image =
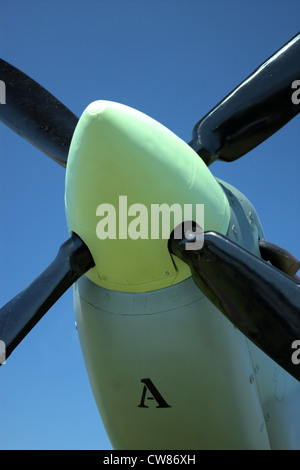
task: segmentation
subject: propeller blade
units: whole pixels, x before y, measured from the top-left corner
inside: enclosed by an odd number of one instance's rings
[[[266,241],[260,240],[259,243],[259,247],[261,256],[264,260],[272,262],[271,264],[298,281],[299,283],[300,279],[296,274],[300,267],[300,260],[299,260],[286,250],[276,245]]]
[[[236,160],[264,141],[286,124],[300,112],[300,106],[292,97],[295,92],[294,86],[300,86],[300,34],[298,34],[268,59],[195,125],[192,134],[192,139],[189,144],[201,157],[208,166],[217,159],[229,162]]]
[[[18,134],[27,140],[64,167],[66,166],[69,148],[73,134],[78,121],[77,117],[57,99],[45,89],[31,78],[4,60],[0,59],[0,78],[5,85],[5,105],[0,105],[0,120]]]
[[[17,295],[4,306],[0,309],[0,344],[5,344],[6,354],[6,359],[16,347],[43,316],[51,307],[75,281],[91,268],[94,264],[92,257],[87,247],[77,235],[73,234],[66,242],[62,244],[54,260],[30,285]]]
[[[191,243],[191,234],[185,239],[180,240],[173,238],[169,240],[169,250],[189,265],[194,281],[211,302],[246,336],[277,363],[293,376],[300,381],[300,365],[296,365],[292,362],[293,342],[300,339],[300,295],[299,284],[292,278],[222,235],[215,232],[205,232],[203,248],[198,250],[185,250],[185,243]]]

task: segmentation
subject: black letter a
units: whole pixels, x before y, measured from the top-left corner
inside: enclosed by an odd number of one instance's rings
[[[159,405],[155,407],[158,408],[166,408],[170,407],[156,388],[150,378],[144,378],[146,379],[141,379],[141,382],[145,384],[144,385],[140,405],[139,403],[138,407],[147,408],[149,408],[145,403],[147,389],[151,392],[152,396],[147,397],[147,400],[151,400],[155,399]]]

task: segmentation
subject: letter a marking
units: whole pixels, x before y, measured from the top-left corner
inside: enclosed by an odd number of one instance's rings
[[[144,385],[140,405],[139,403],[138,407],[145,408],[149,408],[149,406],[145,405],[145,400],[151,400],[155,399],[158,404],[155,408],[167,408],[171,407],[165,400],[157,389],[149,377],[144,379],[141,379],[141,381]],[[152,396],[147,396],[147,391],[149,391],[150,392]]]

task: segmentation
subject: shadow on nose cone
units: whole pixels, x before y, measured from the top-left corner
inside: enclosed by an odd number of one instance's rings
[[[194,219],[197,205],[204,204],[204,230],[212,230],[226,234],[229,221],[229,205],[224,192],[201,159],[186,143],[161,124],[144,114],[124,105],[106,101],[95,101],[86,108],[79,121],[71,142],[66,171],[66,191],[65,196],[66,214],[69,231],[79,235],[91,251],[96,266],[85,275],[93,282],[108,289],[124,292],[145,292],[167,287],[191,276],[188,266],[177,258],[172,258],[167,248],[169,234],[181,222],[185,220],[184,203],[192,207]],[[170,226],[159,226],[165,222],[168,211],[158,221],[154,220],[153,209],[170,208],[174,204],[180,205],[174,218],[170,209],[168,218]],[[167,230],[167,237],[163,234]]]

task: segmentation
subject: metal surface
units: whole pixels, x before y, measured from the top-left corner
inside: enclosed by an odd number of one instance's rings
[[[1,59],[0,60],[0,79],[4,81],[6,88],[6,102],[5,106],[0,106],[0,120],[14,131],[37,147],[43,152],[61,165],[65,167],[67,160],[69,148],[74,130],[79,119],[56,98],[44,88],[27,75],[12,65]]]
[[[208,165],[217,159],[229,162],[236,160],[264,141],[277,131],[300,112],[300,107],[292,101],[293,90],[291,85],[300,78],[300,34],[298,34],[267,60],[195,125],[192,136],[192,140],[189,145],[197,152]]]
[[[15,348],[50,308],[74,282],[94,265],[93,260],[86,246],[77,235],[72,234],[70,238],[61,246],[53,262],[27,287],[0,309],[0,340],[4,342],[6,349],[6,357],[8,357]]]

